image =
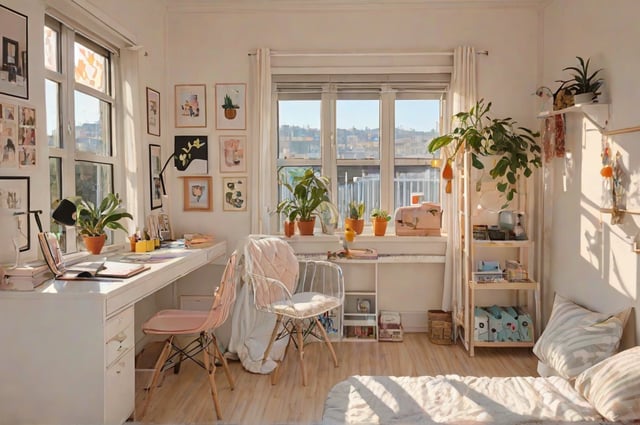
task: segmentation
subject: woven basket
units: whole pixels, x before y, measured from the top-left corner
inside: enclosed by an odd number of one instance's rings
[[[447,312],[440,310],[428,310],[428,332],[429,338],[432,343],[443,345],[448,345],[452,343],[452,319],[451,312]]]

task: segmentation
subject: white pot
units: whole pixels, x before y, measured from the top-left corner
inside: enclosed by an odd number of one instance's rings
[[[581,93],[583,94],[578,94],[574,95],[574,104],[578,105],[579,104],[589,104],[594,102],[597,98],[596,94],[590,93]]]

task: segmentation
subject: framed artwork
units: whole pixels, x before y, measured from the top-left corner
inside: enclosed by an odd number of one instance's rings
[[[212,199],[213,195],[212,188],[212,176],[189,176],[183,178],[184,182],[184,211],[212,211]]]
[[[206,127],[206,85],[202,84],[194,84],[190,85],[175,85],[175,125],[177,128],[202,127]]]
[[[4,94],[21,98],[28,99],[28,82],[27,65],[28,51],[27,47],[28,33],[28,17],[4,6],[0,5],[0,36],[2,40],[0,56],[0,94]]]
[[[223,130],[246,130],[246,84],[242,83],[229,84],[225,83],[220,83],[215,85],[216,97],[216,129]]]
[[[246,150],[246,136],[220,136],[219,142],[220,173],[246,172],[246,158],[245,154]]]
[[[199,136],[175,136],[174,143],[174,163],[179,175],[194,174],[208,174],[208,136]]]
[[[16,219],[2,219],[0,226],[0,240],[7,241],[12,241],[14,247],[21,252],[26,251],[30,249],[30,233],[31,229],[29,217],[30,205],[30,177],[7,176],[9,177],[2,176],[0,179],[0,215],[7,216],[14,216]]]
[[[149,144],[149,162],[150,184],[150,188],[151,210],[162,207],[162,187],[160,177],[160,173],[162,165],[161,160],[161,146],[156,144]]]
[[[223,206],[223,211],[247,211],[247,202],[246,198],[247,194],[247,177],[225,177],[223,180],[223,191],[224,195]]]
[[[147,119],[147,133],[156,136],[160,136],[160,93],[148,87],[146,89]]]

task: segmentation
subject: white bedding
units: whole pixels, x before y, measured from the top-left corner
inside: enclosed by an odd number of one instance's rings
[[[517,424],[553,422],[604,422],[604,420],[590,404],[578,394],[567,380],[559,377],[480,377],[448,375],[413,377],[365,376],[353,376],[335,385],[330,391],[324,406],[323,424],[468,424],[472,423]]]

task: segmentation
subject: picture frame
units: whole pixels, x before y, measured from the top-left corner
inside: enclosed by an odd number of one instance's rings
[[[162,186],[160,178],[160,172],[162,167],[161,146],[156,144],[149,144],[149,165],[150,187],[150,206],[152,210],[162,207]]]
[[[246,96],[246,83],[218,83],[215,85],[216,101],[216,129],[221,130],[246,130],[247,117]]]
[[[28,57],[28,18],[29,17],[0,4],[0,37],[2,40],[0,55],[0,94],[3,94],[25,99],[29,98],[27,65]]]
[[[241,177],[225,177],[222,179],[223,187],[223,211],[231,211],[236,212],[247,211],[247,176]]]
[[[212,176],[189,176],[183,177],[184,185],[184,200],[183,211],[213,211],[213,206],[212,201],[213,197]]]
[[[157,91],[146,86],[146,94],[147,116],[147,133],[154,136],[161,136],[160,113],[160,93]]]
[[[207,123],[206,98],[206,84],[179,84],[175,86],[175,124],[176,128],[205,128]]]
[[[11,241],[18,250],[22,252],[29,250],[31,246],[30,201],[30,177],[26,176],[0,176],[0,215],[6,216],[11,216],[16,219],[2,219],[0,225],[0,240]]]
[[[246,172],[246,136],[219,136],[219,153],[220,173],[227,173]]]
[[[174,165],[179,176],[198,174],[204,175],[208,174],[208,136],[201,135],[185,136],[180,135],[174,137]]]

